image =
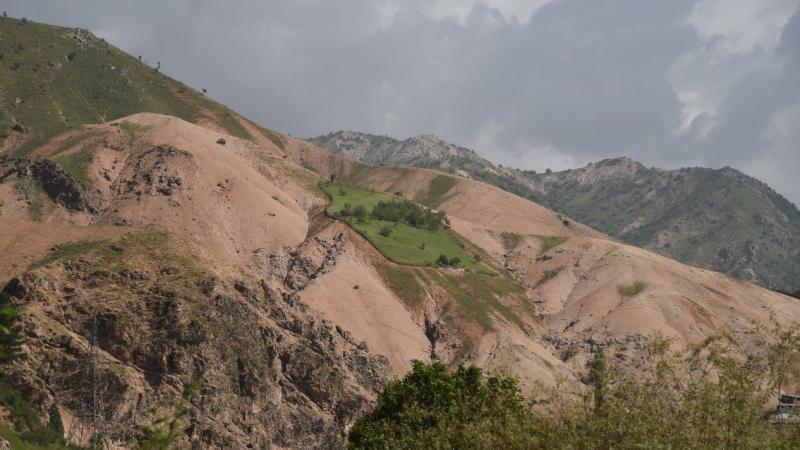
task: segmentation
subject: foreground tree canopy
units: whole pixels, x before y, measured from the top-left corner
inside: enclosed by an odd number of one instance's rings
[[[485,376],[477,367],[460,367],[451,373],[440,363],[416,362],[411,372],[403,379],[390,382],[380,395],[373,411],[358,420],[349,433],[349,446],[353,449],[736,449],[800,449],[800,428],[797,423],[773,423],[768,418],[767,401],[776,397],[780,385],[796,381],[800,343],[796,332],[786,332],[760,356],[744,360],[725,336],[710,339],[686,354],[671,354],[668,341],[654,339],[645,358],[636,370],[623,370],[599,352],[591,363],[587,389],[572,389],[567,384],[555,389],[535,389],[532,395],[523,395],[515,377],[502,373]]]

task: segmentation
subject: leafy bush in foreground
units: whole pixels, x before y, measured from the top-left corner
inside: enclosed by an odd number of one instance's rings
[[[461,367],[451,374],[439,361],[431,364],[416,362],[412,371],[404,379],[389,382],[380,396],[373,412],[357,421],[349,433],[350,448],[390,448],[417,449],[440,448],[523,448],[535,444],[535,433],[527,429],[531,425],[526,417],[528,412],[515,378],[505,375],[494,375],[484,378],[480,369],[473,367]]]
[[[778,340],[757,357],[743,358],[726,336],[711,338],[684,354],[671,354],[668,341],[658,338],[652,340],[641,363],[631,370],[609,361],[599,352],[590,364],[589,386],[571,390],[561,386],[555,389],[536,388],[530,400],[525,400],[515,378],[501,374],[484,376],[479,369],[461,367],[451,374],[439,363],[417,363],[405,378],[389,383],[379,397],[375,409],[357,421],[349,435],[350,448],[535,449],[800,449],[800,426],[796,423],[777,426],[767,420],[766,400],[774,398],[779,387],[796,381],[800,368],[800,332],[790,331],[777,333]]]

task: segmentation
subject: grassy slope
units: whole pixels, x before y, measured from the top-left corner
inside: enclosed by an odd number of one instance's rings
[[[473,254],[481,254],[481,261],[487,262],[488,256],[450,230],[433,231],[414,228],[407,225],[375,220],[361,224],[347,217],[347,222],[375,245],[391,262],[379,264],[377,270],[390,289],[411,308],[420,308],[426,293],[449,298],[454,306],[451,313],[465,320],[476,323],[486,331],[493,330],[498,318],[524,329],[526,321],[522,316],[527,316],[531,320],[537,320],[534,308],[521,286],[503,272],[490,270],[483,262],[476,261]],[[369,211],[380,201],[397,199],[393,195],[376,192],[350,185],[338,184],[324,184],[322,188],[332,199],[326,213],[332,216],[343,208],[345,203],[350,203],[352,208],[361,204]],[[431,265],[440,254],[459,257],[466,272],[438,269],[434,267],[420,267]],[[389,237],[380,236],[379,230],[387,225],[393,230]],[[444,195],[448,189],[434,189],[434,199]],[[420,248],[420,242],[426,242],[425,249]]]
[[[444,254],[450,257],[457,257],[461,260],[460,267],[475,271],[488,271],[485,265],[475,260],[475,256],[466,250],[468,246],[463,239],[450,229],[441,229],[434,231],[412,227],[403,223],[395,223],[387,221],[369,219],[362,224],[348,217],[346,221],[364,236],[389,259],[397,263],[421,266],[434,264],[439,255]],[[327,209],[327,213],[332,216],[343,209],[346,202],[353,206],[363,205],[369,213],[379,201],[397,200],[390,194],[376,192],[350,185],[340,184],[327,184],[322,187],[330,197],[331,202]],[[389,236],[382,236],[379,232],[384,227],[389,227],[392,231]]]
[[[10,18],[0,18],[0,116],[0,147],[7,137],[21,134],[26,142],[16,150],[20,153],[26,153],[64,131],[86,124],[108,121],[139,112],[153,112],[176,116],[196,123],[204,114],[234,136],[247,139],[251,137],[237,120],[238,116],[227,108],[207,98],[202,94],[160,73],[138,59],[83,31],[78,32],[74,29],[27,22]],[[264,135],[283,147],[283,139],[275,133],[264,129]],[[10,129],[16,121],[27,130],[22,134]]]
[[[468,321],[476,323],[487,332],[495,329],[495,320],[499,318],[524,330],[526,322],[537,319],[534,307],[526,296],[524,289],[511,278],[502,273],[492,274],[472,272],[457,272],[425,267],[415,267],[384,263],[377,266],[379,274],[393,292],[410,307],[415,309],[421,307],[426,293],[436,296],[444,295],[450,299],[455,307],[449,312]],[[522,317],[527,315],[528,321]]]

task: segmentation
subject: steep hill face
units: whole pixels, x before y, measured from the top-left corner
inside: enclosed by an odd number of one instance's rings
[[[25,153],[47,142],[56,135],[84,124],[101,123],[140,112],[152,112],[172,115],[242,138],[282,145],[282,138],[272,131],[258,127],[225,107],[209,99],[203,94],[160,73],[159,62],[146,63],[143,58],[132,57],[85,30],[34,23],[26,20],[0,16],[0,153]]]
[[[687,168],[676,170],[663,170],[648,168],[626,158],[599,161],[581,169],[530,176],[558,209],[584,223],[627,242],[693,265],[709,268],[775,289],[787,291],[797,290],[800,281],[800,210],[765,184],[734,169]]]
[[[498,167],[470,151],[429,136],[421,136],[404,141],[350,131],[340,131],[310,140],[327,149],[369,165],[404,165],[437,169],[483,181],[547,206],[620,240],[658,253],[688,264],[718,271],[777,290],[792,292],[800,286],[800,210],[765,184],[731,168],[720,169],[688,168],[672,171],[649,168],[627,158],[605,160],[579,169],[543,174]]]
[[[786,328],[800,322],[800,301],[724,275],[688,266],[615,240],[568,217],[486,183],[433,170],[408,167],[369,167],[288,135],[276,143],[264,132],[242,139],[223,132],[217,122],[189,121],[173,116],[142,112],[98,124],[87,124],[0,158],[0,275],[19,312],[25,357],[2,365],[2,374],[43,416],[53,403],[60,409],[71,440],[83,444],[98,432],[117,443],[130,442],[144,425],[169,412],[184,390],[197,392],[180,424],[180,444],[197,448],[344,448],[347,429],[372,403],[386,380],[405,374],[415,358],[514,371],[525,387],[581,381],[594,351],[602,347],[621,361],[637,361],[654,331],[673,339],[675,347],[694,343],[725,330],[749,353],[761,351],[759,340],[768,338],[773,319]],[[393,263],[368,234],[362,234],[326,210],[331,180],[386,193],[446,213],[453,237],[484,271],[429,264],[415,266]],[[433,158],[440,144],[429,140],[409,153]],[[237,116],[237,123],[250,130],[262,130]],[[0,400],[0,426],[8,416]],[[422,242],[398,249],[413,253]]]
[[[296,158],[307,165],[341,169],[356,166],[302,141],[287,140],[287,153],[194,125],[174,117],[142,113],[104,124],[86,126],[63,135],[21,157],[5,157],[0,172],[1,269],[21,314],[27,358],[4,367],[4,374],[42,411],[57,403],[79,441],[99,425],[87,423],[86,403],[93,386],[74,387],[97,339],[100,365],[126,370],[103,370],[99,387],[106,406],[102,428],[111,438],[127,441],[180,394],[184,385],[197,384],[200,391],[182,440],[207,448],[283,446],[305,448],[342,447],[345,428],[367,407],[386,378],[405,374],[412,360],[440,359],[448,364],[475,363],[490,369],[515,366],[526,384],[575,378],[567,364],[553,355],[536,335],[534,310],[520,285],[505,274],[486,275],[429,267],[408,267],[391,263],[351,228],[322,214],[327,201],[317,186],[324,178],[291,162]],[[431,172],[423,171],[417,178],[427,186]],[[410,297],[407,282],[420,288]]]
[[[351,131],[339,131],[309,139],[313,143],[332,152],[368,165],[388,165],[430,168],[479,180],[495,185],[505,190],[541,204],[547,204],[546,198],[534,189],[531,182],[518,171],[500,167],[481,157],[471,150],[448,143],[434,136],[424,135],[413,137],[402,141],[389,137]]]

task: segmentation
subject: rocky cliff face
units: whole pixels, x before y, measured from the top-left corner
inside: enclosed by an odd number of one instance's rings
[[[137,232],[118,242],[99,246],[77,261],[52,264],[13,280],[5,288],[24,312],[22,320],[27,357],[9,368],[8,374],[33,404],[62,404],[73,439],[84,442],[94,429],[100,429],[110,441],[128,442],[139,426],[151,423],[155,414],[170,410],[187,386],[195,386],[199,394],[191,401],[183,440],[193,448],[343,448],[346,429],[368,406],[386,379],[389,369],[384,357],[371,355],[365,345],[354,341],[350,334],[311,313],[296,297],[301,261],[310,261],[301,250],[287,249],[286,265],[272,265],[277,271],[268,280],[219,278],[205,271],[172,237],[159,233]],[[336,243],[313,241],[305,251],[335,248]],[[303,276],[312,277],[322,268],[308,263]],[[96,364],[92,362],[93,340],[97,350]],[[91,418],[92,407],[99,408],[98,419]],[[275,279],[296,281],[275,284]]]

